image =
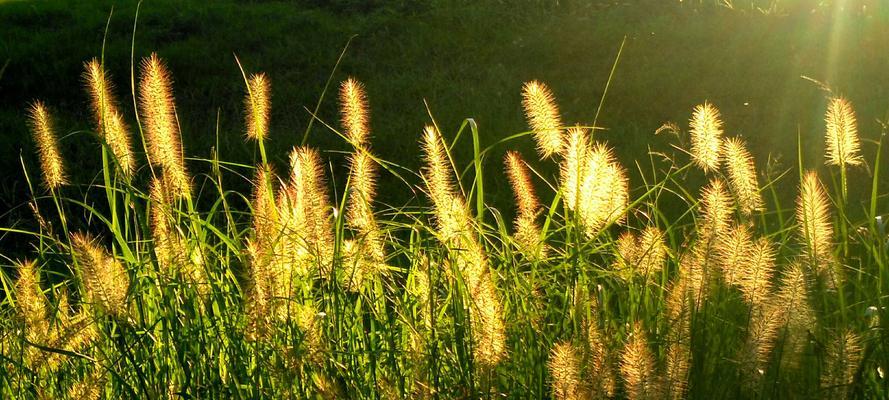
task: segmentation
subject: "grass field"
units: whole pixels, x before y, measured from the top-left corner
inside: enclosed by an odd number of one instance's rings
[[[0,145],[4,212],[0,218],[3,302],[0,306],[0,395],[29,398],[551,397],[556,398],[853,398],[886,396],[889,358],[885,328],[887,186],[882,140],[889,114],[888,62],[881,45],[889,35],[889,8],[873,2],[758,2],[768,11],[691,2],[382,2],[215,2],[209,5],[163,1],[142,3],[133,39],[136,3],[1,2]],[[264,95],[260,72],[270,81],[271,102]],[[122,139],[119,121],[129,128],[130,145]],[[106,92],[105,71],[115,87]]]

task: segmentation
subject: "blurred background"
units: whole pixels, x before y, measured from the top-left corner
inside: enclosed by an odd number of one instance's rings
[[[798,136],[804,167],[823,166],[824,111],[829,93],[814,80],[849,98],[857,111],[865,159],[872,160],[883,121],[889,119],[889,2],[882,0],[733,0],[518,1],[410,0],[193,1],[153,0],[141,4],[131,1],[0,1],[0,226],[22,226],[34,220],[25,202],[32,197],[22,166],[30,172],[35,195],[42,197],[33,143],[27,129],[25,109],[34,98],[47,102],[54,114],[64,156],[75,184],[65,189],[69,197],[89,199],[86,185],[101,177],[101,159],[81,75],[85,61],[102,55],[131,128],[135,125],[131,83],[132,63],[155,51],[166,60],[173,74],[176,101],[189,165],[199,190],[210,165],[197,159],[210,157],[214,149],[222,160],[252,164],[257,150],[244,136],[243,106],[244,84],[234,56],[240,59],[247,73],[264,72],[271,78],[273,103],[269,155],[283,171],[289,150],[301,142],[329,75],[334,79],[319,108],[318,119],[339,128],[335,94],[339,82],[352,75],[366,84],[371,108],[372,146],[379,156],[413,170],[420,164],[418,142],[423,125],[431,120],[426,104],[447,138],[452,138],[466,117],[478,123],[483,147],[528,129],[522,112],[520,95],[522,83],[536,78],[547,83],[555,94],[566,124],[591,124],[622,41],[626,40],[599,118],[596,139],[607,141],[630,171],[631,187],[643,184],[637,168],[650,169],[649,150],[667,150],[675,138],[653,133],[667,121],[686,129],[693,106],[709,100],[721,110],[727,133],[746,139],[761,171],[796,168]],[[511,194],[501,171],[503,151],[518,148],[529,160],[537,160],[530,136],[493,147],[485,164],[491,203],[511,213]],[[344,142],[323,124],[315,122],[306,143],[323,150],[335,173],[333,183],[341,188]],[[397,207],[417,196],[402,182],[384,173],[380,200]],[[247,193],[251,171],[243,168],[224,183],[230,189]],[[465,137],[454,149],[459,167],[471,161],[472,145]],[[0,235],[0,248],[27,250],[12,235]],[[868,174],[853,172],[849,192],[869,183]],[[552,162],[531,162],[547,174],[556,171]],[[402,172],[413,185],[420,180]],[[348,43],[340,65],[333,68]]]

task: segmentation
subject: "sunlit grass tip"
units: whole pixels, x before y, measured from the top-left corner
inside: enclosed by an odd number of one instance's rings
[[[45,104],[40,101],[35,101],[29,108],[29,124],[35,141],[37,145],[37,150],[43,179],[46,186],[51,189],[55,189],[67,183],[67,176],[61,155],[59,149],[57,138],[54,130],[53,122]]]
[[[369,125],[368,106],[364,85],[355,79],[350,77],[340,85],[340,104],[342,125],[345,131],[344,133],[353,146],[360,148],[366,144],[370,133]]]
[[[543,83],[535,80],[525,83],[523,87],[523,104],[528,122],[533,132],[538,151],[543,158],[547,158],[562,151],[563,143],[561,117],[553,95],[549,88]]]
[[[187,174],[183,159],[178,120],[176,114],[170,74],[164,62],[158,57],[156,53],[152,53],[150,57],[143,59],[141,63],[141,78],[139,86],[139,98],[141,115],[146,137],[148,153],[151,163],[161,167],[177,196],[190,197],[190,180]]]
[[[706,102],[695,107],[690,121],[691,151],[692,158],[696,165],[706,172],[718,170],[720,159],[721,142],[723,133],[722,127],[722,123],[718,109],[709,102]]]
[[[96,131],[108,146],[124,174],[131,175],[135,170],[135,157],[132,151],[128,132],[123,116],[119,111],[113,93],[114,86],[111,82],[103,66],[98,59],[94,58],[85,64],[84,80],[91,99],[91,107],[96,123]]]
[[[581,376],[579,355],[574,345],[569,342],[561,342],[554,345],[551,351],[548,363],[548,367],[552,381],[552,394],[554,399],[561,400],[579,400],[584,398],[582,390],[582,386],[583,382]]]
[[[850,102],[844,97],[833,97],[830,101],[825,117],[826,127],[826,137],[825,156],[827,165],[843,166],[847,165],[861,165],[860,146],[855,113]]]
[[[97,240],[88,234],[74,232],[71,236],[71,243],[77,255],[77,260],[88,301],[112,316],[123,316],[127,310],[126,303],[129,286],[129,278],[125,269],[121,262],[103,248],[97,244]]]
[[[246,113],[246,133],[248,138],[260,141],[264,140],[268,137],[269,131],[269,125],[271,110],[271,86],[270,81],[264,73],[252,74],[247,82],[248,86],[248,91],[244,100],[244,105]]]
[[[723,150],[724,164],[728,172],[729,180],[737,199],[740,211],[745,215],[749,215],[763,208],[763,201],[759,189],[753,158],[748,151],[745,144],[741,139],[735,138],[729,138],[724,141]]]

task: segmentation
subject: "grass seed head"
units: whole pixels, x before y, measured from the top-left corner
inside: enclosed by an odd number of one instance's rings
[[[826,164],[840,166],[861,164],[860,147],[857,126],[856,117],[851,104],[848,100],[842,97],[831,98],[825,118],[826,124]]]
[[[579,400],[584,398],[582,388],[582,383],[580,371],[580,361],[578,353],[574,345],[569,342],[561,342],[554,345],[550,353],[550,357],[548,363],[548,367],[552,381],[553,398],[559,400]]]
[[[803,241],[806,256],[809,266],[820,275],[826,276],[830,285],[835,286],[839,281],[838,271],[833,255],[833,230],[831,222],[830,205],[827,195],[815,171],[809,171],[804,175],[799,194],[796,213],[800,237]]]
[[[704,172],[709,172],[717,170],[719,166],[722,135],[723,136],[722,123],[718,109],[708,102],[706,102],[695,107],[690,123],[691,147],[691,152],[693,160]]]
[[[71,238],[72,245],[76,253],[81,275],[88,300],[110,315],[121,317],[126,311],[126,299],[129,286],[129,278],[122,264],[113,256],[97,244],[95,239],[88,234],[80,233],[72,233]]]
[[[640,321],[633,325],[632,333],[621,354],[620,370],[628,400],[635,400],[659,398],[660,390],[655,373],[655,361],[654,356],[649,347],[645,332]]]
[[[528,122],[534,134],[538,151],[543,158],[547,158],[562,151],[563,145],[563,140],[561,128],[562,124],[560,114],[552,93],[546,85],[538,81],[532,81],[524,84],[523,89],[523,104]]]
[[[129,136],[123,116],[117,109],[117,103],[113,95],[113,86],[100,61],[95,58],[85,64],[84,80],[91,99],[91,106],[96,122],[96,131],[107,144],[125,175],[131,175],[135,170],[135,157],[132,152]]]
[[[745,215],[749,215],[762,209],[763,203],[759,190],[753,158],[747,150],[744,142],[736,138],[726,139],[723,145],[723,149],[724,163],[728,171],[729,179],[732,188],[737,198],[740,211]]]
[[[342,125],[344,127],[346,138],[357,148],[364,147],[367,143],[370,132],[368,124],[369,123],[368,108],[364,85],[355,79],[350,77],[340,85],[340,102]]]
[[[248,80],[248,92],[245,97],[244,101],[244,105],[246,113],[246,127],[247,137],[254,140],[260,141],[264,140],[268,137],[271,108],[271,88],[270,81],[264,73],[252,74]]]
[[[35,141],[37,145],[37,153],[39,158],[42,175],[46,188],[55,189],[68,182],[62,158],[59,151],[57,139],[49,112],[43,102],[39,101],[35,101],[29,108],[29,124]]]
[[[190,181],[185,168],[181,147],[179,127],[175,108],[170,74],[164,62],[158,57],[156,53],[152,53],[150,57],[143,59],[141,65],[141,78],[139,88],[139,98],[149,157],[152,164],[162,167],[165,176],[172,186],[173,191],[177,196],[190,197]]]

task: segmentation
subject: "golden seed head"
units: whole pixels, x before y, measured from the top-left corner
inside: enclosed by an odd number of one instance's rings
[[[650,225],[644,229],[638,237],[630,231],[623,232],[618,238],[616,243],[617,269],[619,274],[626,280],[631,280],[637,275],[649,279],[654,279],[652,275],[660,271],[666,262],[667,250],[663,234],[659,228]]]
[[[852,385],[862,359],[861,337],[849,328],[844,328],[834,336],[827,346],[824,367],[822,371],[821,381],[822,385],[829,393],[837,396],[842,399],[847,398],[848,387]]]
[[[319,271],[324,275],[328,274],[333,255],[334,243],[331,208],[326,192],[324,175],[320,156],[317,150],[306,147],[300,147],[293,150],[290,157],[292,175],[290,186],[286,193],[291,197],[291,211],[288,218],[295,216],[295,223],[284,233],[300,237],[306,252],[310,256],[309,260],[319,267]]]
[[[41,286],[41,282],[40,273],[36,265],[33,261],[28,260],[21,262],[16,262],[15,264],[19,272],[19,276],[15,286],[15,290],[17,310],[19,314],[24,320],[28,339],[40,341],[46,336],[49,330],[49,326],[46,318],[49,304]]]
[[[814,311],[809,303],[808,294],[808,283],[803,268],[795,263],[790,265],[780,280],[780,288],[776,296],[781,312],[781,321],[787,328],[787,341],[785,345],[787,360],[792,364],[796,363],[803,348],[807,342],[808,333],[815,321]]]
[[[763,304],[769,297],[771,292],[771,282],[774,271],[776,252],[771,242],[766,237],[760,237],[752,245],[749,259],[741,264],[742,268],[738,282],[737,282],[744,297],[750,304],[757,305]]]
[[[602,144],[596,144],[586,152],[583,164],[578,195],[579,206],[578,211],[580,221],[588,238],[592,238],[609,223],[622,220],[628,203],[628,184],[625,171],[616,160],[611,150]]]
[[[799,225],[799,234],[804,243],[806,255],[811,267],[820,274],[827,274],[831,284],[835,283],[834,269],[833,248],[833,229],[831,224],[830,207],[827,195],[815,171],[809,171],[804,176],[800,188],[800,192],[797,202],[796,214]]]
[[[590,146],[586,131],[579,127],[573,127],[568,129],[564,154],[564,158],[560,166],[561,184],[566,208],[573,211],[578,205],[578,194],[586,166],[585,161],[590,150]]]
[[[515,221],[515,239],[524,255],[537,259],[545,257],[546,249],[540,238],[540,230],[535,220],[540,210],[540,204],[536,196],[525,162],[517,152],[509,151],[505,157],[506,172],[513,190],[518,210],[518,214]]]
[[[91,97],[91,106],[96,122],[96,130],[108,146],[125,175],[131,175],[135,169],[135,160],[132,151],[128,132],[123,117],[117,109],[117,104],[113,95],[113,85],[107,75],[101,63],[95,58],[85,64],[84,80]]]
[[[450,163],[448,157],[445,147],[440,135],[434,126],[428,125],[424,129],[422,146],[424,150],[426,166],[422,172],[426,181],[428,194],[433,202],[437,204],[443,204],[450,199],[454,194],[452,183]]]
[[[266,244],[273,242],[279,233],[277,232],[278,216],[276,205],[276,189],[277,177],[270,167],[257,166],[253,184],[252,215],[255,241]]]
[[[340,85],[340,103],[342,123],[346,136],[355,148],[363,148],[367,143],[368,137],[370,133],[368,123],[368,108],[364,85],[355,79],[350,77]]]
[[[166,185],[162,179],[152,178],[149,188],[149,194],[151,217],[152,239],[159,266],[164,271],[168,271],[181,263],[184,252],[183,244],[173,226],[172,203],[171,196]]]
[[[688,381],[691,355],[691,303],[688,296],[688,274],[681,271],[676,280],[672,283],[668,293],[667,302],[667,312],[669,327],[667,339],[668,343],[666,362],[666,384],[664,388],[667,392],[665,398],[676,399],[685,398]]]
[[[593,398],[608,398],[613,397],[616,385],[613,367],[613,363],[609,353],[605,345],[605,338],[601,332],[595,317],[592,317],[587,323],[587,359],[589,364],[587,370],[593,375],[588,378],[591,382],[591,392]],[[595,316],[597,311],[595,305],[595,301],[591,301],[590,310],[590,314]]]
[[[67,179],[62,159],[58,147],[57,139],[53,128],[53,124],[47,108],[42,101],[35,101],[31,106],[29,110],[30,127],[35,141],[37,145],[37,151],[40,163],[43,179],[46,186],[51,189],[55,189],[66,183]]]
[[[825,118],[826,126],[826,164],[840,166],[861,164],[860,147],[855,114],[849,101],[842,97],[831,98]]]
[[[532,215],[536,215],[540,208],[540,204],[535,194],[534,188],[529,175],[527,166],[519,153],[512,151],[507,151],[505,158],[505,165],[508,178],[513,190],[518,209],[520,214]]]
[[[753,244],[752,233],[748,225],[742,224],[738,224],[728,229],[717,237],[715,247],[718,263],[720,265],[725,283],[730,286],[737,284],[747,271],[746,264],[750,262],[753,249]]]
[[[470,314],[473,322],[474,355],[477,362],[486,367],[494,367],[506,356],[505,329],[503,322],[503,312],[501,302],[497,295],[490,271],[478,271],[468,270],[466,281],[470,282],[471,298],[475,306]],[[471,284],[474,280],[478,284]]]
[[[759,190],[753,158],[747,150],[743,141],[737,138],[731,138],[724,141],[723,148],[723,154],[729,177],[732,188],[737,198],[740,211],[745,215],[750,215],[754,212],[762,209],[763,203]]]
[[[552,380],[552,394],[554,399],[561,400],[578,400],[583,398],[581,377],[580,370],[580,358],[574,345],[569,342],[561,342],[554,345],[550,353],[550,357],[548,363],[548,367]]]
[[[723,233],[727,230],[733,209],[731,197],[728,193],[722,180],[714,177],[710,181],[709,185],[703,190],[701,202],[702,214],[702,223],[699,232],[699,237],[706,243],[708,247],[718,239],[719,235]]]
[[[129,287],[129,279],[126,271],[120,261],[99,246],[89,234],[73,233],[71,239],[73,248],[76,253],[81,276],[88,300],[108,313],[115,316],[122,316],[126,311],[126,298]]]
[[[140,97],[140,106],[147,143],[148,153],[151,163],[162,167],[165,177],[172,184],[173,193],[182,197],[190,197],[190,180],[187,175],[182,154],[178,121],[176,114],[172,91],[170,74],[166,66],[156,53],[152,53],[150,57],[143,59],[141,64]]]
[[[768,363],[783,325],[781,308],[771,302],[755,304],[751,309],[746,340],[740,356],[747,373],[751,378],[750,384],[755,383],[763,375],[764,369]]]
[[[620,370],[621,376],[624,381],[628,399],[634,400],[641,399],[658,398],[659,389],[655,369],[655,357],[649,348],[645,332],[640,322],[636,322],[633,327],[632,333],[621,355]]]
[[[263,72],[258,74],[253,74],[248,80],[248,92],[245,97],[244,103],[246,112],[246,126],[248,138],[261,141],[268,137],[269,126],[271,107],[271,89],[269,80]]]
[[[356,232],[356,245],[364,264],[381,266],[384,258],[384,246],[383,233],[380,229],[375,217],[372,205],[375,195],[376,177],[375,162],[368,151],[359,149],[350,158],[350,180],[349,195],[347,207],[347,222]]]
[[[538,81],[533,81],[523,84],[523,104],[528,122],[534,134],[538,150],[543,159],[549,157],[562,151],[563,141],[561,129],[562,123],[558,108],[551,92],[546,85]]]
[[[706,172],[714,171],[718,169],[720,160],[721,140],[723,132],[719,112],[717,108],[708,102],[695,107],[690,123],[691,147],[691,151],[692,157],[696,165]]]

